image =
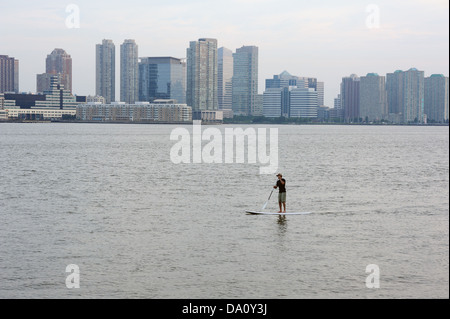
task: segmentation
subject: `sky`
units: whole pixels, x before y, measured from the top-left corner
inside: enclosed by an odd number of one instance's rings
[[[343,77],[355,74],[362,76],[373,72],[382,75],[399,70],[406,70],[414,67],[425,72],[425,77],[435,73],[449,75],[449,0],[346,0],[340,1],[332,0],[167,0],[163,1],[145,0],[89,0],[55,0],[35,1],[17,0],[4,2],[0,7],[0,54],[14,57],[20,61],[20,92],[36,92],[36,74],[45,73],[45,57],[56,48],[63,48],[73,58],[73,93],[79,95],[95,95],[95,45],[106,39],[112,39],[116,46],[116,98],[120,97],[119,68],[120,45],[127,39],[135,39],[139,47],[139,56],[171,56],[184,59],[189,42],[208,37],[218,39],[218,44],[234,51],[244,45],[254,45],[259,47],[259,94],[265,90],[265,80],[286,70],[293,75],[316,78],[325,83],[325,104],[332,107]]]

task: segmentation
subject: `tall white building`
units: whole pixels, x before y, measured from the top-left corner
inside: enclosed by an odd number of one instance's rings
[[[244,46],[236,50],[237,51],[233,55],[234,58],[232,88],[232,105],[234,113],[240,115],[255,115],[257,112],[258,78],[258,61],[259,51],[257,46]]]
[[[116,63],[115,56],[115,46],[112,40],[106,40],[106,39],[102,41],[102,44],[96,44],[96,95],[99,96],[104,97],[108,104],[115,101],[116,98],[115,93],[115,87],[116,83],[115,78],[115,71],[116,73],[115,64]]]
[[[218,98],[219,110],[232,110],[232,89],[233,67],[233,55],[232,51],[224,47],[218,49]]]
[[[202,38],[197,41],[191,41],[190,46],[187,50],[187,89],[186,96],[187,104],[192,107],[193,111],[204,111],[208,110],[213,111],[218,110],[218,56],[217,39]]]
[[[139,101],[139,67],[138,46],[135,42],[135,40],[125,40],[121,47],[121,52],[120,63],[121,67],[120,74],[121,74],[120,91],[121,101],[127,103],[132,104]]]

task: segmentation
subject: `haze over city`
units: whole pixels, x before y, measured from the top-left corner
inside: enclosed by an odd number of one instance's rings
[[[333,99],[337,96],[342,77],[355,73],[361,76],[374,71],[382,75],[399,69],[406,70],[412,67],[425,71],[425,77],[435,73],[448,76],[449,34],[449,1],[388,1],[364,2],[354,0],[309,2],[293,0],[187,1],[133,1],[83,1],[64,2],[58,1],[47,1],[43,4],[29,1],[16,1],[5,4],[0,13],[0,35],[1,51],[20,60],[20,92],[36,92],[36,74],[45,72],[45,57],[55,48],[64,48],[73,58],[73,93],[80,95],[95,95],[95,46],[103,39],[111,39],[118,45],[126,39],[135,39],[139,47],[139,56],[172,56],[185,59],[189,42],[204,37],[218,38],[218,46],[234,50],[244,45],[254,45],[259,47],[259,93],[264,92],[264,80],[285,70],[295,75],[314,77],[325,83],[325,105],[333,107]],[[80,9],[80,28],[68,28],[66,22],[70,12],[65,11],[71,3]],[[119,73],[119,62],[117,58],[116,69]],[[371,20],[380,24],[370,25]],[[115,88],[119,93],[119,82]]]

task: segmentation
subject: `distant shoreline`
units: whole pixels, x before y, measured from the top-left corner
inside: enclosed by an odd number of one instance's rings
[[[435,126],[444,127],[449,126],[449,123],[441,123],[419,124],[405,124],[375,123],[371,124],[361,123],[257,123],[236,121],[231,121],[224,123],[210,123],[206,122],[201,125],[271,125],[275,125],[285,126],[289,125],[302,126],[401,126],[424,127],[431,127]],[[146,125],[192,125],[194,122],[140,122],[118,121],[109,121],[105,122],[93,121],[23,121],[12,121],[0,121],[0,124],[4,123],[15,124],[85,124],[123,124]]]

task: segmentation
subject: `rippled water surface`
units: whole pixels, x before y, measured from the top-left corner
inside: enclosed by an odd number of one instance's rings
[[[170,149],[174,144],[169,137],[175,126],[143,125],[51,124],[0,124],[0,298],[421,298],[449,298],[449,134],[447,127],[279,126],[279,170],[287,179],[288,211],[312,211],[311,215],[286,217],[285,221],[277,216],[247,216],[245,210],[259,210],[267,199],[275,180],[275,175],[259,175],[259,164],[194,164],[174,165],[170,159]],[[366,267],[371,263],[380,267],[380,290],[366,289]],[[71,263],[80,267],[80,289],[66,289],[66,267]],[[276,196],[272,196],[267,210],[277,211]]]

